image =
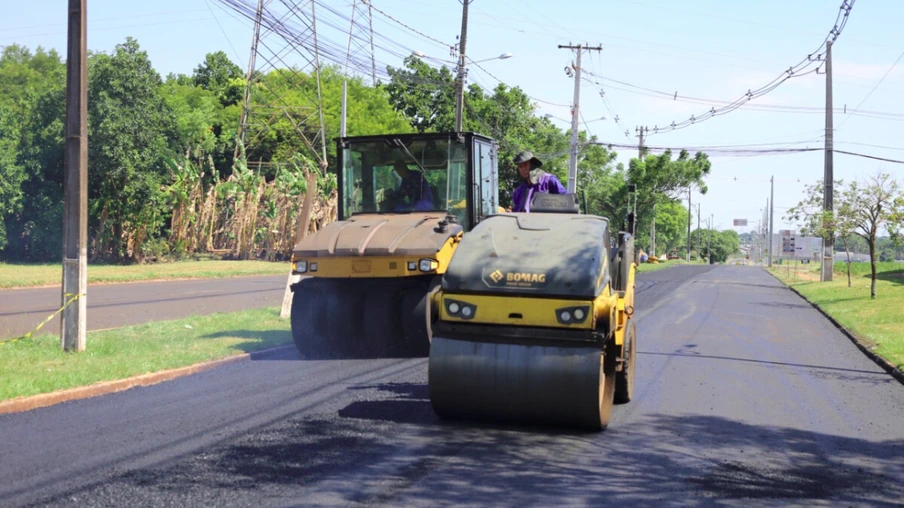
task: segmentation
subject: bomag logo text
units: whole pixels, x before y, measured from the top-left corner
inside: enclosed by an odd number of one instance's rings
[[[530,273],[514,273],[510,272],[506,274],[506,282],[519,282],[542,283],[546,283],[546,274]]]

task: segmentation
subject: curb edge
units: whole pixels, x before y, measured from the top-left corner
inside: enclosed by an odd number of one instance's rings
[[[109,381],[104,381],[85,386],[75,387],[52,392],[16,398],[0,402],[0,415],[23,412],[71,401],[95,397],[127,390],[135,387],[153,385],[209,370],[221,366],[242,361],[249,360],[284,349],[295,348],[291,344],[262,350],[230,356],[186,366]]]

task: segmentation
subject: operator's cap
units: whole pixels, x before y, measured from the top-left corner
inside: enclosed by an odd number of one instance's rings
[[[532,152],[526,150],[521,152],[516,155],[513,161],[515,165],[528,161],[532,161],[532,167],[538,168],[542,166],[542,162],[534,156],[533,156]]]

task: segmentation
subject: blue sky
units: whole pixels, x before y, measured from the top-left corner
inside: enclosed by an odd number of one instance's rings
[[[563,72],[575,56],[556,45],[583,42],[603,45],[603,52],[584,55],[584,68],[599,76],[644,88],[704,99],[698,103],[674,100],[627,86],[602,80],[608,105],[601,98],[599,85],[584,82],[581,95],[582,126],[606,142],[636,144],[635,125],[662,126],[704,113],[720,101],[729,102],[765,84],[817,48],[833,24],[842,0],[688,0],[680,3],[667,0],[610,0],[555,2],[524,0],[475,0],[470,4],[467,55],[481,61],[509,51],[514,57],[479,64],[496,78],[471,65],[468,79],[490,89],[500,80],[520,88],[537,100],[538,114],[552,114],[560,126],[568,128],[574,81]],[[834,47],[834,106],[843,109],[896,114],[901,116],[885,118],[835,113],[835,148],[893,159],[904,159],[904,144],[899,133],[904,124],[904,59],[891,68],[904,51],[904,2],[897,0],[858,0],[847,25]],[[170,72],[190,74],[207,53],[223,49],[240,67],[247,67],[253,25],[217,0],[161,0],[154,2],[88,0],[89,50],[109,51],[128,36],[136,38],[162,76]],[[799,109],[825,107],[825,77],[820,73],[790,80],[752,104],[795,107],[796,112],[740,109],[681,130],[648,136],[648,146],[688,147],[782,143],[794,148],[822,148],[825,116],[818,110]],[[758,221],[769,194],[769,177],[775,176],[776,230],[791,226],[782,220],[784,210],[800,201],[803,186],[822,177],[824,154],[820,152],[738,157],[711,153],[713,168],[707,195],[693,194],[694,207],[701,202],[704,217],[714,214],[717,228],[731,228],[734,217]],[[438,60],[452,60],[447,46],[455,43],[461,27],[461,3],[457,0],[373,0],[374,7],[425,34],[417,35],[374,11],[374,29],[379,35],[376,45],[393,49],[392,53],[377,49],[377,64],[400,66],[402,53],[418,50]],[[18,44],[56,49],[65,55],[66,1],[34,0],[7,6],[0,27],[0,45]],[[849,180],[884,170],[904,180],[904,166],[835,154],[835,177]],[[320,38],[345,48],[349,34],[325,26],[331,17],[321,12]],[[321,0],[324,4],[350,16],[351,0]],[[621,161],[636,155],[636,149],[619,149]],[[298,55],[287,55],[288,61],[302,62]]]

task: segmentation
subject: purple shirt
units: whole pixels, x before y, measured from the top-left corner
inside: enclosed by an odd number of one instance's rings
[[[432,192],[427,181],[421,172],[411,171],[408,178],[404,178],[398,190],[403,202],[394,208],[394,212],[411,211],[427,211],[435,209]]]
[[[513,194],[513,199],[512,212],[529,212],[530,202],[532,197],[535,192],[541,192],[555,194],[564,194],[568,191],[553,174],[543,172],[539,178],[537,184],[531,185],[526,181],[516,188]]]

